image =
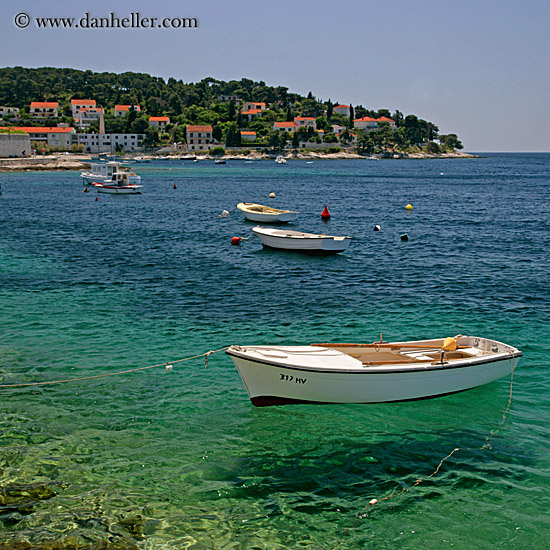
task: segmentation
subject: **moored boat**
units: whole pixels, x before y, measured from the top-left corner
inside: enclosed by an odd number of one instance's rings
[[[523,352],[511,346],[497,341],[479,337],[459,335],[455,337],[402,342],[362,344],[313,344],[309,346],[231,346],[226,350],[237,368],[253,404],[259,406],[305,403],[313,404],[378,403],[417,400],[438,397],[467,390],[492,382],[510,374]]]
[[[111,179],[104,182],[95,182],[91,184],[96,188],[98,193],[117,194],[141,194],[143,186],[132,183],[129,182],[129,175],[125,172],[115,172]]]
[[[275,162],[279,164],[286,164],[287,162],[286,158],[285,158],[281,155],[280,155],[276,157]]]
[[[126,172],[128,175],[128,182],[135,184],[139,184],[142,178],[134,172],[129,167],[122,165],[120,162],[112,161],[107,162],[92,164],[90,170],[82,172],[80,175],[85,185],[90,185],[93,183],[102,183],[112,179],[113,174],[117,172]]]
[[[250,221],[268,223],[286,223],[295,220],[300,212],[274,208],[258,204],[245,202],[241,202],[237,204],[237,209],[243,212],[245,218]]]
[[[257,226],[253,228],[253,232],[258,236],[264,247],[292,251],[309,253],[314,254],[334,254],[345,251],[350,243],[352,237],[346,236],[334,236],[322,234],[315,234],[283,229],[271,228]]]

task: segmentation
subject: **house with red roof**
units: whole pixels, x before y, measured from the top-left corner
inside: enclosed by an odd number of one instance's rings
[[[379,126],[377,120],[371,117],[366,116],[366,117],[359,118],[354,120],[354,127],[357,129],[361,129],[367,132],[377,130]]]
[[[263,111],[260,109],[253,109],[245,110],[243,109],[240,114],[247,117],[249,122],[253,121],[256,117],[261,116]]]
[[[72,127],[12,127],[11,130],[23,131],[29,135],[31,141],[48,143],[48,145],[65,149],[69,149],[73,142],[73,135],[75,135],[75,129]],[[9,128],[0,128],[4,130]]]
[[[170,118],[167,116],[150,116],[149,119],[149,125],[158,130],[160,130],[165,129],[168,124],[170,124]]]
[[[273,130],[276,130],[280,132],[294,132],[297,128],[296,123],[292,121],[288,122],[275,122],[274,121]]]
[[[312,127],[315,131],[316,127],[316,123],[315,118],[311,117],[295,117],[294,120],[296,127],[297,130],[303,127],[307,128]]]
[[[388,117],[384,116],[379,118],[378,117],[377,121],[380,125],[381,122],[385,122],[389,123],[392,130],[396,130],[397,128],[397,126],[394,120]]]
[[[78,119],[78,114],[81,109],[92,108],[97,108],[96,100],[90,99],[71,99],[71,106],[72,116],[74,120]]]
[[[256,133],[255,131],[245,130],[241,130],[240,133],[241,137],[241,141],[256,141],[257,137]]]
[[[187,125],[186,132],[187,147],[189,151],[209,150],[214,147],[214,141],[212,135],[212,125]]]
[[[59,102],[30,102],[30,115],[34,118],[57,118],[58,116]]]
[[[262,111],[267,110],[267,107],[265,102],[244,102],[242,107],[242,111],[257,110]]]
[[[127,116],[131,108],[136,111],[141,112],[141,107],[138,105],[115,105],[114,110],[114,115],[115,117],[122,116]]]

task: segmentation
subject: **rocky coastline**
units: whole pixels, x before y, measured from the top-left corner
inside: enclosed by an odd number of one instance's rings
[[[52,171],[75,170],[85,170],[90,169],[91,159],[89,155],[79,155],[51,156],[40,156],[29,158],[0,158],[0,172],[21,171]],[[460,152],[433,154],[421,152],[408,154],[404,153],[391,153],[380,156],[368,157],[354,153],[343,151],[332,153],[306,151],[304,152],[294,152],[283,155],[288,160],[296,159],[300,160],[351,159],[381,158],[386,159],[460,159],[480,158],[478,155]],[[254,152],[247,155],[226,155],[222,158],[229,160],[272,160],[275,156],[263,153]],[[219,157],[200,155],[196,158],[212,160]],[[169,156],[162,158],[178,160],[179,156]],[[154,159],[159,157],[153,155],[145,158]],[[125,161],[124,157],[121,162]]]

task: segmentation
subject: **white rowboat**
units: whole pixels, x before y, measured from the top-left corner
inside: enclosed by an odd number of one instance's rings
[[[266,223],[286,223],[295,220],[300,212],[274,208],[253,203],[241,202],[237,204],[237,209],[243,212],[245,218],[250,221]]]
[[[485,338],[458,335],[454,338],[448,338],[403,342],[363,344],[314,344],[306,346],[231,346],[225,352],[231,356],[254,406],[264,406],[303,403],[310,404],[371,403],[397,402],[432,398],[459,392],[492,382],[510,374],[522,352],[511,346]]]
[[[344,251],[349,245],[351,237],[347,236],[333,236],[322,234],[303,233],[298,231],[286,230],[256,226],[252,231],[258,236],[264,247],[315,254],[324,254],[322,255],[335,254]]]

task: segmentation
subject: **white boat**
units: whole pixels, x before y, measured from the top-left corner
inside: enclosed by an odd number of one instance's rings
[[[137,163],[149,163],[150,161],[150,159],[149,158],[141,157],[135,157],[134,160]]]
[[[281,155],[280,155],[276,157],[275,162],[279,164],[286,164],[287,162],[287,160]]]
[[[352,237],[346,236],[334,236],[322,234],[315,234],[283,229],[271,228],[257,226],[253,228],[253,232],[258,236],[264,247],[317,254],[335,254],[344,251],[349,245]]]
[[[300,212],[296,211],[278,209],[253,203],[243,202],[237,203],[237,209],[243,212],[246,219],[256,222],[271,223],[286,223],[295,220]]]
[[[231,346],[227,350],[238,370],[253,404],[259,406],[305,403],[314,404],[379,403],[417,400],[438,397],[474,388],[494,381],[510,374],[522,352],[511,346],[485,338],[458,335],[454,338],[448,338],[403,342],[363,344],[313,344],[309,346]]]
[[[226,164],[226,160],[224,159],[215,159],[215,164]]]
[[[110,180],[115,172],[127,172],[128,174],[130,183],[139,184],[142,178],[130,169],[132,168],[122,165],[120,162],[112,161],[94,164],[91,164],[90,171],[83,171],[80,175],[85,185],[90,185],[93,183],[102,183]]]
[[[91,184],[96,188],[98,193],[119,194],[141,194],[143,186],[132,183],[130,183],[128,174],[125,172],[115,172],[110,180],[103,182],[95,182]]]

